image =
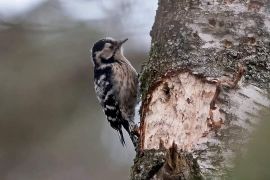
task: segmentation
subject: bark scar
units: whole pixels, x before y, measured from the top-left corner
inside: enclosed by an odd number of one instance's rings
[[[220,85],[228,86],[229,88],[233,89],[237,87],[238,83],[241,79],[245,72],[245,69],[243,65],[239,63],[238,65],[238,69],[236,73],[234,75],[232,80],[224,80],[220,82]]]
[[[208,114],[207,123],[208,127],[210,127],[210,130],[214,130],[217,135],[218,128],[219,130],[221,127],[224,123],[223,119],[220,119],[215,121],[213,115],[213,111],[217,109],[216,104],[217,101],[222,89],[222,86],[226,86],[232,89],[236,88],[238,84],[245,72],[245,69],[242,64],[238,64],[238,69],[236,73],[234,74],[233,79],[229,80],[221,80],[215,79],[216,83],[216,90],[214,95],[210,103],[209,116]],[[203,133],[203,137],[207,136],[208,132]]]

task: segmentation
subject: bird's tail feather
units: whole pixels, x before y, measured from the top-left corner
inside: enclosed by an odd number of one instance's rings
[[[115,121],[111,121],[109,120],[111,127],[117,131],[118,131],[118,135],[121,143],[124,147],[125,146],[125,142],[122,130],[122,125]]]
[[[138,139],[137,135],[133,133],[133,128],[137,126],[134,124],[135,125],[130,125],[131,123],[129,125],[128,121],[123,121],[122,125],[123,125],[124,128],[128,133],[130,137],[135,148],[137,147],[138,143]]]
[[[121,128],[118,130],[119,134],[119,138],[122,145],[123,146],[125,146],[125,142],[122,130],[122,128]]]

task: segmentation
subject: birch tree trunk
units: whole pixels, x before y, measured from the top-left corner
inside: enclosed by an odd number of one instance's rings
[[[179,1],[173,0],[159,0],[158,8],[154,25],[151,32],[152,42],[149,60],[144,65],[141,76],[141,85],[142,99],[140,133],[140,148],[135,159],[131,172],[131,179],[223,179],[227,177],[234,165],[233,161],[235,156],[242,153],[248,140],[259,121],[260,110],[270,106],[270,100],[267,94],[270,84],[270,0],[183,0]]]

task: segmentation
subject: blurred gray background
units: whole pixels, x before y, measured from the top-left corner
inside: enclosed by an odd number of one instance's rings
[[[109,179],[124,180],[128,179],[130,167],[135,154],[129,138],[127,147],[122,148],[117,133],[110,128],[95,96],[93,85],[93,73],[89,50],[94,42],[106,36],[113,37],[117,39],[130,38],[124,47],[126,56],[139,72],[142,64],[146,60],[150,45],[150,38],[149,33],[154,20],[155,11],[157,7],[157,0],[22,0],[12,1],[0,0],[0,139],[0,180],[84,180],[88,179],[95,180]]]

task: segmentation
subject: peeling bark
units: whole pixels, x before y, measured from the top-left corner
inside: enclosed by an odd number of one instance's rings
[[[141,76],[141,88],[143,101],[141,109],[140,148],[135,159],[132,171],[131,179],[221,179],[228,176],[234,165],[233,160],[237,153],[241,153],[259,122],[259,115],[261,110],[270,106],[270,100],[267,94],[270,84],[270,2],[266,0],[255,1],[251,0],[186,0],[182,1],[160,0],[153,28],[151,32],[152,42],[149,60],[145,63]]]

